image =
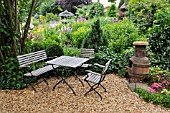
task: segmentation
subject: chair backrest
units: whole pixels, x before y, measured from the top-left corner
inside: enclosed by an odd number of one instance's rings
[[[112,59],[108,59],[110,60],[106,63],[104,69],[103,67],[102,75],[103,73],[104,75],[107,70]]]
[[[81,48],[80,51],[80,57],[89,58],[94,58],[94,49]]]
[[[41,51],[34,52],[27,54],[17,56],[20,66],[20,67],[27,66],[30,64],[41,61],[47,59],[47,56],[45,50],[41,50]]]

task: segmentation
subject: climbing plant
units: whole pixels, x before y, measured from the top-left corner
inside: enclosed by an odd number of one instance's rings
[[[22,75],[20,71],[19,72],[18,63],[16,59],[16,58],[18,54],[22,54],[24,51],[25,44],[27,37],[28,32],[31,20],[31,15],[32,17],[33,12],[37,5],[40,1],[38,0],[1,0],[0,3],[0,50],[0,78],[1,84],[0,89],[8,88],[17,89],[18,89],[25,86],[20,83],[17,82],[20,81],[21,83]]]

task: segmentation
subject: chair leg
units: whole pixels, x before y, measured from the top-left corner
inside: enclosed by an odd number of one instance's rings
[[[102,101],[102,96],[94,89],[94,90],[100,97]]]
[[[101,88],[103,88],[105,92],[107,92],[105,87],[101,84],[99,85],[103,87]]]
[[[95,89],[97,89],[98,88],[99,84],[90,85],[90,83],[88,81],[86,81],[91,88],[83,95],[86,96],[90,92],[94,90],[95,93],[97,93],[101,99],[102,101],[102,96],[100,95],[99,92],[96,91]],[[95,85],[96,87],[94,88]],[[102,86],[103,88],[106,89]],[[101,85],[101,84],[100,85]],[[97,85],[97,86],[96,85]]]

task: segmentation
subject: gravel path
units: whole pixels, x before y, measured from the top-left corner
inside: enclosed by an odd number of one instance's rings
[[[49,84],[48,88],[44,82],[43,82],[37,85],[36,86],[36,90],[37,88],[38,92],[34,92],[31,87],[27,88],[23,90],[1,90],[0,93],[0,113],[170,113],[170,109],[161,107],[162,106],[154,105],[151,103],[147,103],[145,102],[129,89],[126,83],[124,78],[120,78],[120,77],[113,74],[108,74],[105,79],[103,83],[107,90],[107,92],[104,92],[102,88],[98,89],[101,94],[103,98],[103,100],[100,99],[98,95],[97,95],[93,92],[89,93],[85,98],[84,94],[89,88],[84,82],[85,86],[86,87],[82,87],[80,83],[73,77],[71,77],[67,79],[68,83],[72,86],[75,91],[77,95],[75,96],[72,92],[66,85],[67,84],[60,84],[60,85],[56,87],[55,91],[52,91],[52,88],[54,85],[58,80],[59,79],[52,78],[48,79]],[[80,78],[84,76],[79,76]]]

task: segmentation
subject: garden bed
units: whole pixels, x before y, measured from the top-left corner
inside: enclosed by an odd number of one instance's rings
[[[54,78],[47,79],[49,83],[49,87],[47,87],[45,83],[41,83],[35,86],[38,92],[34,92],[31,87],[23,89],[24,90],[1,90],[0,93],[0,112],[3,113],[16,113],[21,112],[44,113],[55,113],[53,112],[62,113],[76,113],[74,112],[83,113],[87,113],[91,112],[96,113],[101,112],[108,113],[106,112],[117,113],[137,113],[135,112],[142,113],[142,112],[149,113],[169,113],[170,109],[166,108],[164,108],[158,105],[154,105],[151,103],[144,102],[137,94],[131,91],[128,87],[126,83],[126,79],[124,78],[120,78],[120,77],[113,74],[108,74],[103,84],[106,88],[108,92],[105,93],[102,88],[98,90],[101,94],[103,98],[103,100],[100,99],[99,96],[92,92],[87,95],[87,97],[84,97],[84,94],[88,89],[89,88],[87,84],[83,88],[77,79],[76,81],[74,77],[71,77],[67,79],[68,83],[72,86],[75,91],[77,95],[76,97],[69,88],[65,84],[61,84],[57,87],[56,87],[55,91],[52,91],[52,88],[58,79]],[[80,78],[84,76],[79,76]]]

